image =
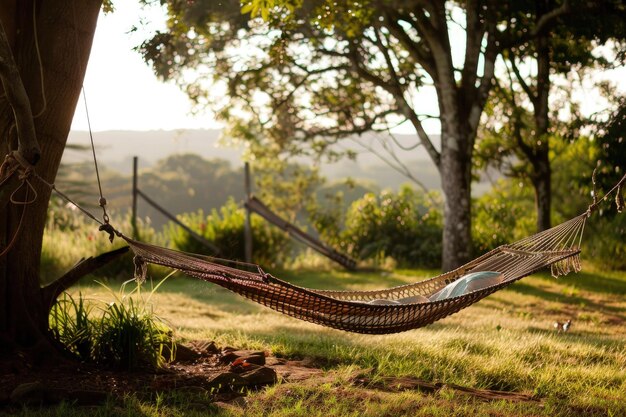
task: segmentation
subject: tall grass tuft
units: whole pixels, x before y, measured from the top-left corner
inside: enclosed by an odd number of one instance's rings
[[[81,360],[97,363],[113,368],[131,371],[142,368],[157,368],[174,359],[175,345],[172,331],[159,316],[155,314],[150,303],[152,295],[171,273],[149,291],[147,297],[142,296],[140,283],[131,291],[127,292],[126,287],[131,281],[125,282],[117,293],[102,283],[115,300],[97,309],[102,313],[94,318],[95,310],[91,304],[87,304],[80,293],[77,300],[66,294],[52,308],[49,321],[52,334]]]
[[[70,294],[64,293],[61,299],[59,299],[51,309],[49,322],[51,331],[55,338],[63,344],[69,351],[73,353],[82,361],[89,361],[92,356],[95,328],[93,321],[88,318],[92,308],[86,304],[82,294],[79,293],[77,301]]]

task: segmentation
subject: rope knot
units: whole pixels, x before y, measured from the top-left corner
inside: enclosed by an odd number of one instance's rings
[[[5,156],[5,159],[0,167],[0,180],[3,181],[7,178],[12,175],[19,166],[16,162],[16,159],[13,157],[12,152]]]
[[[112,244],[113,241],[115,236],[121,237],[122,235],[121,233],[114,228],[111,224],[107,222],[107,223],[103,224],[99,227],[99,231],[104,231],[109,234],[109,239]]]
[[[19,151],[11,151],[7,156],[7,158],[11,158],[16,161],[21,165],[24,170],[30,170],[30,171],[34,170],[34,165],[33,165],[21,155]]]
[[[30,167],[25,167],[21,170],[20,171],[18,178],[19,180],[23,181],[27,181],[32,175],[34,171],[33,167],[32,166]]]
[[[261,278],[264,283],[269,283],[277,281],[275,280],[277,279],[270,274],[265,272],[261,267],[257,265],[258,272]]]

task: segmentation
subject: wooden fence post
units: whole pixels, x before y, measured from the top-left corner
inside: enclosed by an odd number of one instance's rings
[[[251,213],[250,209],[246,206],[246,215],[244,232],[245,252],[245,261],[252,264],[252,257],[253,249],[251,219]],[[250,167],[248,162],[245,162],[244,168],[245,180],[245,186],[246,202],[250,201],[251,195]]]
[[[132,235],[134,239],[138,239],[137,218],[137,207],[138,175],[138,157],[134,155],[133,160],[133,170],[132,193],[132,204],[131,221]]]

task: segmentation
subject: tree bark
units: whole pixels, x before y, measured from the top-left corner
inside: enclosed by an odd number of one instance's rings
[[[551,225],[551,171],[550,164],[547,153],[533,163],[534,170],[534,174],[532,181],[535,193],[535,204],[537,216],[537,232],[549,229]]]
[[[35,171],[48,182],[53,182],[63,153],[85,72],[102,0],[44,0],[36,2],[36,9],[33,13],[34,1],[7,2],[0,6],[0,12],[20,75],[34,113],[42,113],[34,120],[36,136],[41,148],[41,157]],[[47,340],[48,305],[44,304],[39,281],[39,269],[43,232],[46,220],[47,208],[51,190],[35,179],[30,180],[37,194],[34,203],[22,206],[11,204],[0,208],[0,247],[5,248],[15,235],[19,232],[12,248],[0,261],[0,336],[20,347],[32,347],[40,345]],[[0,100],[0,131],[10,138],[0,143],[0,155],[2,159],[16,147],[13,110],[7,100]],[[44,85],[43,92],[41,86],[40,65],[34,36],[36,26]],[[26,186],[15,194],[16,199],[26,200]],[[44,111],[43,93],[48,101]],[[3,192],[14,192],[4,188]]]
[[[549,156],[549,96],[551,84],[550,79],[550,57],[549,34],[544,34],[537,37],[535,41],[537,52],[537,91],[534,104],[534,115],[536,138],[535,158],[531,162],[534,171],[532,180],[535,190],[537,221],[537,232],[549,229],[551,225],[551,172]],[[548,1],[537,2],[537,17],[542,18],[548,11]]]
[[[449,120],[442,128],[442,141],[441,166],[440,170],[442,182],[442,188],[445,196],[442,261],[442,268],[444,272],[457,268],[470,258],[471,248],[471,153],[468,157],[466,145],[468,139],[460,130],[460,123]]]

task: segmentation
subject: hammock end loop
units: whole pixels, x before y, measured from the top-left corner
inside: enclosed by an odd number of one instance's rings
[[[261,267],[257,265],[258,272],[263,282],[267,284],[267,283],[271,283],[273,281],[275,282],[276,280],[277,279],[270,274],[265,272]]]
[[[134,278],[136,282],[140,284],[146,281],[148,263],[140,256],[136,255],[133,259],[134,267]]]

